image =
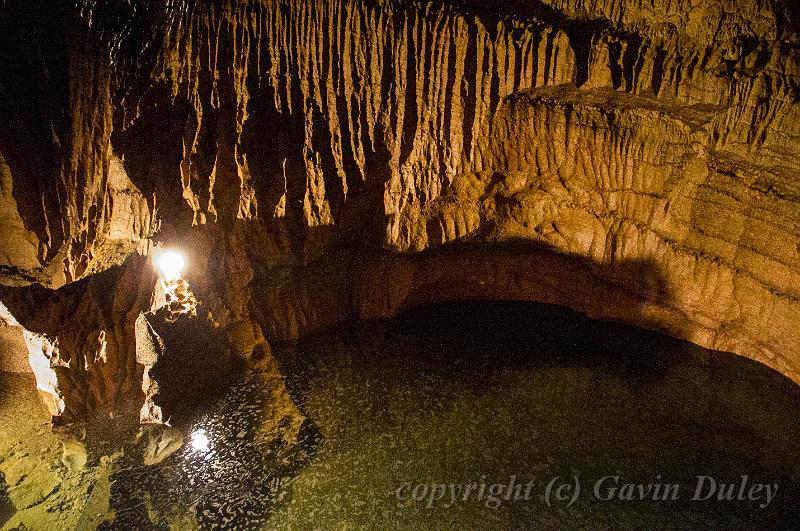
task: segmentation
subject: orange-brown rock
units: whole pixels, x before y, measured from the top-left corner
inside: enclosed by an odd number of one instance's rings
[[[92,2],[59,3],[60,17],[43,16],[41,3],[15,0],[0,5],[0,27],[11,43],[0,49],[0,123],[15,126],[0,128],[0,267],[4,283],[58,285],[96,273],[149,246],[151,237],[184,246],[191,256],[186,279],[244,357],[264,348],[263,338],[292,339],[350,316],[387,316],[415,304],[468,297],[528,299],[567,305],[590,315],[627,321],[714,348],[755,358],[798,380],[800,369],[800,161],[800,9],[784,0],[680,0],[658,3],[637,0],[450,1],[270,0],[114,4],[114,11]]]
[[[69,421],[99,412],[106,412],[131,400],[139,400],[142,369],[136,362],[135,322],[141,312],[149,310],[153,302],[154,287],[156,279],[147,257],[131,256],[123,264],[55,290],[34,286],[18,288],[0,287],[0,295],[8,312],[24,330],[25,341],[39,388],[57,421]]]

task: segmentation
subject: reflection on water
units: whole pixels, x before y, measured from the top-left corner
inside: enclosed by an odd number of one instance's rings
[[[133,450],[119,461],[120,471],[112,475],[111,506],[116,514],[112,522],[100,527],[104,529],[142,529],[154,524],[169,528],[201,527],[253,529],[265,525],[274,504],[282,498],[284,484],[308,461],[316,443],[312,425],[291,411],[276,412],[274,394],[269,391],[276,383],[259,373],[250,373],[237,381],[223,397],[211,405],[188,427],[184,446],[153,466],[143,465],[141,455]],[[170,437],[180,437],[161,427],[149,427],[145,434],[149,446],[166,449],[170,447]]]
[[[1,383],[14,382],[0,398],[0,416],[19,420],[0,437],[0,475],[8,484],[0,494],[0,524],[35,526],[46,513],[62,515],[51,527],[116,529],[269,528],[552,528],[797,528],[800,501],[800,387],[756,363],[618,324],[594,322],[565,310],[520,303],[464,303],[425,308],[388,322],[347,325],[276,353],[278,363],[243,374],[223,396],[202,406],[184,427],[124,427],[122,421],[84,427],[88,461],[81,472],[68,469],[60,434],[41,433],[41,416],[19,414],[39,407],[19,384],[28,377],[3,375]],[[510,476],[531,485],[529,499],[490,504],[471,498],[452,503],[403,494],[403,485],[508,483]],[[694,502],[689,499],[698,474],[721,481],[779,484],[778,494],[765,509],[748,500]],[[608,474],[630,483],[678,483],[685,494],[676,501],[602,501],[592,497],[591,485]],[[555,477],[576,478],[585,489],[573,504],[546,502],[546,484]],[[39,475],[60,488],[28,498],[22,469],[44,461]]]

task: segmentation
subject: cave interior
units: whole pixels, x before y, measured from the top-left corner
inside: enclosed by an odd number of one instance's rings
[[[174,0],[0,0],[0,518],[0,529],[521,529],[799,529],[800,519],[800,6],[791,0]]]

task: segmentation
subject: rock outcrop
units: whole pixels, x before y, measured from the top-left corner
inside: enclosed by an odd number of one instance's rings
[[[24,330],[21,326],[13,324],[13,320],[4,315],[0,320],[0,370],[19,373],[28,373],[32,371],[28,360],[28,352],[24,337]]]
[[[44,4],[8,0],[0,5],[0,27],[11,41],[0,52],[0,122],[0,159],[1,267],[5,283],[59,285],[100,272],[132,253],[147,253],[151,237],[182,247],[190,253],[187,277],[198,297],[244,358],[266,351],[265,338],[292,339],[350,317],[388,316],[412,305],[468,297],[528,299],[567,305],[593,316],[626,320],[713,348],[752,357],[800,381],[800,109],[800,10],[789,0],[680,0],[658,3],[641,1],[523,0],[509,2],[385,0],[202,0],[165,3],[75,1],[58,4],[59,17],[43,16]]]
[[[139,315],[153,307],[156,277],[146,257],[132,256],[125,263],[55,290],[39,287],[0,287],[0,296],[15,324],[22,327],[31,367],[36,376],[37,386],[56,421],[66,422],[125,406],[126,401],[137,398],[143,369],[136,362],[135,322]]]

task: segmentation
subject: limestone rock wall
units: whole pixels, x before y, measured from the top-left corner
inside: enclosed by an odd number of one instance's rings
[[[19,325],[15,325],[4,320],[0,320],[0,365],[3,371],[23,373],[28,373],[32,370],[28,360],[28,352],[24,337],[24,331]]]
[[[648,323],[705,346],[746,354],[792,375],[797,373],[799,305],[797,178],[799,149],[797,9],[779,2],[644,3],[640,2],[517,4],[510,9],[467,2],[306,2],[227,3],[193,10],[169,36],[154,67],[177,100],[186,100],[192,109],[183,135],[182,190],[196,223],[236,218],[278,228],[292,256],[304,264],[316,260],[353,233],[369,246],[411,252],[469,241],[534,240],[599,265],[599,281],[621,286],[669,317]],[[260,304],[287,309],[265,325],[269,330],[345,312],[353,297],[332,291],[310,299],[302,294],[326,289],[286,283]],[[637,278],[626,278],[624,263],[652,262],[669,290],[655,301]],[[600,301],[580,304],[589,313],[606,314]],[[271,126],[278,132],[271,143],[258,134]],[[558,277],[551,268],[540,273]]]
[[[44,4],[8,0],[0,5],[11,44],[2,48],[0,65],[0,120],[15,127],[0,128],[0,208],[3,282],[60,284],[102,271],[133,253],[146,253],[152,237],[190,250],[189,281],[200,300],[246,356],[267,338],[293,338],[354,315],[387,315],[412,305],[456,296],[529,298],[568,305],[591,315],[627,320],[711,347],[753,357],[797,379],[800,368],[800,179],[800,10],[789,0],[600,0],[485,1],[469,0],[186,0],[166,3],[77,1],[58,3],[60,17],[44,16]],[[465,280],[484,270],[488,281],[460,288],[446,268],[464,268]],[[371,267],[376,252],[400,270]],[[537,246],[536,258],[527,251],[509,254],[508,245]],[[366,299],[385,289],[381,312]],[[497,274],[485,268],[503,256]]]
[[[0,297],[6,310],[0,318],[6,321],[13,315],[14,324],[24,328],[24,338],[39,388],[44,394],[53,416],[62,422],[86,417],[90,414],[108,412],[125,405],[125,401],[137,398],[143,369],[136,362],[135,322],[139,315],[152,307],[156,278],[148,259],[133,255],[122,264],[55,290],[39,287],[0,287]]]
[[[153,209],[127,178],[124,169],[112,155],[110,143],[114,110],[111,95],[113,65],[106,44],[76,7],[67,2],[33,2],[10,1],[0,4],[0,30],[5,38],[0,50],[0,221],[0,269],[5,283],[23,284],[36,283],[56,287],[121,262],[131,252],[143,249],[142,241],[154,231]],[[123,235],[117,230],[120,224],[129,225]]]
[[[172,99],[188,106],[189,119],[174,129],[181,134],[183,193],[197,223],[222,218],[254,219],[298,218],[305,229],[341,224],[354,197],[375,182],[383,192],[383,213],[389,216],[383,243],[399,249],[422,249],[427,244],[409,231],[407,220],[444,191],[455,176],[472,171],[506,171],[493,154],[497,115],[505,109],[507,97],[533,88],[573,83],[583,88],[607,87],[619,93],[653,98],[669,113],[706,111],[706,150],[778,171],[796,168],[788,154],[797,149],[796,73],[798,58],[794,13],[782,3],[761,2],[678,5],[647,10],[609,7],[559,6],[556,10],[528,9],[521,2],[515,18],[493,14],[500,6],[485,6],[482,12],[468,2],[251,2],[197,6],[181,16],[176,30],[167,32],[151,77],[160,80],[142,94],[128,93],[122,102],[132,127],[150,111],[141,103],[171,87]],[[277,134],[272,142],[263,142],[260,131],[271,126]]]

